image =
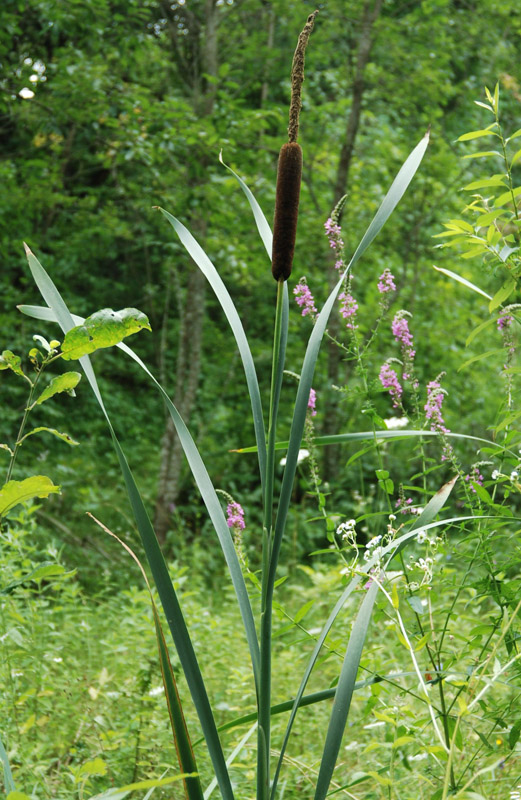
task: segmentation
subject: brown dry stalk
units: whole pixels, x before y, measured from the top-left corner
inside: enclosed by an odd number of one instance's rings
[[[291,98],[289,114],[288,139],[289,142],[296,142],[298,138],[299,118],[302,103],[301,100],[301,90],[304,79],[304,72],[305,52],[309,38],[313,29],[315,18],[319,12],[316,10],[309,16],[303,29],[299,37],[293,60],[291,74]]]

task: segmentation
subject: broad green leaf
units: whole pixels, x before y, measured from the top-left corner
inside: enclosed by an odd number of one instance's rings
[[[421,615],[425,613],[425,609],[419,597],[415,595],[411,595],[406,598],[407,602],[416,614]]]
[[[517,198],[521,193],[521,186],[514,188],[512,192],[510,190],[503,193],[496,198],[494,202],[494,207],[500,207],[512,202],[512,197]]]
[[[41,404],[55,395],[55,394],[63,392],[71,392],[78,384],[81,379],[81,373],[73,371],[69,371],[58,376],[52,379],[31,407]]]
[[[487,129],[483,129],[466,133],[459,137],[456,141],[467,141],[488,136],[498,136],[497,132]]]
[[[31,582],[37,582],[43,580],[48,580],[59,577],[59,578],[68,577],[74,575],[76,571],[72,570],[67,572],[63,566],[54,562],[46,562],[41,564],[29,573],[18,579],[10,583],[0,590],[0,595],[5,595],[9,594],[16,588]]]
[[[127,308],[117,312],[110,309],[103,309],[93,314],[86,319],[83,324],[69,330],[66,334],[61,347],[61,353],[64,360],[76,360],[98,349],[110,347],[119,343],[125,338],[143,329],[151,330],[147,317],[141,312],[133,308]]]
[[[75,774],[75,783],[81,782],[85,777],[92,776],[104,776],[107,772],[107,765],[105,761],[99,757],[96,758],[84,763]]]
[[[497,175],[486,179],[478,179],[463,187],[464,191],[471,191],[476,190],[482,188],[486,188],[500,186],[507,186],[504,176]]]
[[[14,790],[16,791],[11,791],[7,796],[7,800],[32,800],[32,798],[28,795],[22,792],[18,791]]]
[[[76,446],[80,443],[74,440],[70,435],[56,430],[48,427],[42,426],[33,429],[26,434],[19,440],[18,444],[21,444],[28,437],[35,434],[42,432],[46,432],[60,439],[71,446]]]
[[[0,517],[5,515],[13,508],[19,504],[35,498],[43,498],[52,493],[60,493],[60,487],[54,485],[48,477],[40,475],[36,475],[25,479],[21,481],[12,480],[5,484],[0,491]]]
[[[0,356],[0,370],[10,369],[16,374],[22,377],[27,379],[21,368],[21,359],[9,350],[4,350]]]
[[[461,276],[451,271],[444,268],[440,268],[433,264],[433,268],[437,271],[448,276],[449,277],[465,286],[478,294],[479,294],[487,299],[492,300],[492,297],[474,284],[469,281]]]
[[[489,304],[489,311],[492,312],[499,306],[507,300],[515,289],[516,287],[516,280],[510,276],[509,277],[502,286],[496,293],[491,300]]]
[[[495,209],[479,216],[476,220],[476,225],[480,227],[487,227],[490,223],[495,221],[505,214],[505,211],[502,209]]]

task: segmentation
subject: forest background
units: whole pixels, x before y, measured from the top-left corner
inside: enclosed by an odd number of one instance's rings
[[[465,132],[483,127],[484,86],[500,85],[503,129],[513,131],[521,125],[521,10],[508,0],[374,0],[319,3],[258,0],[125,0],[17,0],[4,0],[0,14],[0,321],[3,348],[22,354],[32,346],[32,334],[57,335],[16,312],[16,304],[41,302],[26,265],[23,241],[36,253],[76,314],[87,316],[99,308],[133,306],[148,314],[153,333],[140,335],[138,350],[169,392],[200,446],[215,485],[243,504],[255,530],[254,501],[261,496],[253,459],[230,451],[253,443],[249,407],[234,341],[225,328],[217,302],[155,205],[167,209],[187,225],[213,260],[239,308],[264,386],[269,382],[274,284],[242,194],[218,155],[248,182],[269,220],[273,214],[277,154],[286,137],[290,62],[303,19],[316,7],[320,11],[307,56],[300,139],[305,155],[298,235],[291,285],[305,274],[320,308],[334,277],[334,259],[323,226],[341,195],[348,194],[341,223],[347,252],[356,245],[406,155],[430,125],[431,144],[413,185],[385,233],[359,266],[353,285],[367,330],[378,313],[377,277],[388,267],[398,288],[393,304],[413,314],[417,373],[424,384],[445,370],[447,427],[483,437],[501,388],[496,364],[484,360],[469,379],[461,363],[483,350],[482,342],[465,347],[467,336],[480,320],[484,304],[433,269],[433,263],[461,273],[494,295],[498,279],[477,260],[463,262],[433,248],[444,221],[459,216],[468,198],[459,190],[479,173],[480,163],[463,159],[470,145],[455,141]],[[37,510],[38,550],[55,547],[68,570],[78,569],[78,584],[88,593],[116,592],[141,579],[122,551],[98,532],[84,512],[90,511],[123,538],[133,539],[127,503],[104,422],[87,390],[81,384],[74,399],[65,395],[36,411],[34,423],[58,428],[61,418],[80,446],[72,449],[47,436],[22,447],[16,469],[20,477],[34,462],[63,489]],[[168,557],[198,570],[205,584],[218,593],[222,575],[221,557],[169,420],[141,375],[111,350],[92,357],[100,383],[117,413],[118,433],[131,455],[136,475]],[[353,368],[332,345],[322,352],[315,377],[317,434],[364,429],[362,397],[334,389],[349,384]],[[286,544],[290,563],[310,565],[309,552],[328,546],[323,521],[308,522],[315,508],[304,466],[295,489],[291,541]],[[354,507],[353,478],[345,449],[334,447],[321,451],[318,468],[338,507],[349,518]],[[14,440],[25,398],[23,386],[4,371],[0,385],[3,441]],[[310,329],[296,305],[291,310],[287,366],[296,369]],[[372,357],[376,374],[393,343],[389,326]],[[375,388],[376,409],[382,418],[393,415],[389,395]],[[370,459],[355,467],[370,484],[375,466]],[[288,426],[290,409],[282,398],[281,427]],[[255,564],[256,541],[245,539],[249,556]]]

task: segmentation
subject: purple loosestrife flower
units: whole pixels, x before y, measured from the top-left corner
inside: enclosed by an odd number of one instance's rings
[[[380,369],[379,378],[382,385],[385,389],[388,389],[393,401],[393,407],[396,408],[400,407],[403,389],[398,379],[398,376],[395,370],[391,368],[388,362],[385,362]]]
[[[406,316],[410,316],[406,310],[401,310],[396,313],[392,323],[392,332],[396,340],[400,345],[404,364],[403,379],[407,380],[412,377],[413,365],[415,354],[415,350],[413,346],[413,338],[409,328]]]
[[[311,388],[307,407],[310,412],[311,416],[316,416],[317,413],[316,408],[316,391],[312,388]]]
[[[332,220],[331,216],[324,224],[325,231],[329,241],[330,247],[333,249],[344,248],[344,243],[341,237],[341,229],[339,225]]]
[[[394,282],[394,277],[391,272],[387,267],[382,274],[379,279],[378,286],[378,290],[380,294],[384,295],[393,291],[396,291],[396,286]]]
[[[244,515],[244,511],[240,504],[234,501],[228,504],[227,509],[227,523],[228,527],[234,529],[236,532],[244,530],[245,526]]]
[[[480,472],[479,465],[474,465],[472,468],[470,473],[465,476],[465,481],[470,483],[471,481],[481,486],[483,485],[484,477]],[[474,486],[471,486],[471,491],[475,493],[477,492]]]
[[[338,296],[341,303],[340,313],[344,319],[347,319],[346,327],[350,329],[354,330],[358,327],[352,320],[356,315],[358,308],[358,303],[349,292],[343,292]]]
[[[302,309],[302,316],[310,315],[313,317],[317,314],[317,310],[315,306],[313,296],[307,284],[305,277],[302,277],[299,282],[294,288],[293,292],[297,303]]]
[[[430,421],[430,430],[435,431],[441,434],[447,434],[451,431],[446,427],[442,412],[442,407],[445,393],[439,381],[439,376],[436,380],[429,382],[427,386],[427,401],[424,408],[426,419]],[[443,448],[442,461],[451,457],[453,451],[451,445],[446,441]]]
[[[509,315],[498,317],[497,322],[497,327],[500,332],[507,328],[511,325],[513,321],[513,317]]]

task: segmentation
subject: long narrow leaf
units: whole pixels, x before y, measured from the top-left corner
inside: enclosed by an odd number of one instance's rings
[[[132,474],[106,411],[89,358],[86,356],[79,360],[107,422],[125,482],[134,516],[164,610],[199,718],[222,795],[225,800],[233,800],[234,795],[211,708],[199,666],[179,603],[154,531]],[[68,309],[54,284],[31,251],[26,247],[27,256],[32,275],[44,299],[55,314],[57,321],[65,334],[75,324]]]
[[[335,301],[348,271],[353,267],[382,228],[404,193],[420,164],[428,144],[428,134],[426,134],[404,163],[362,239],[343,275],[337,283],[326,302],[316,321],[309,340],[301,372],[290,435],[286,464],[284,473],[276,522],[269,578],[269,590],[273,591],[280,548],[285,527],[298,460],[298,455],[302,439],[307,409],[307,405],[320,345]]]
[[[216,492],[193,440],[181,417],[165,391],[136,353],[124,343],[119,343],[119,348],[137,363],[151,379],[163,398],[178,434],[193,474],[219,539],[236,593],[248,641],[256,685],[258,680],[259,648],[252,610],[237,554]],[[57,321],[56,315],[44,317],[49,320]],[[32,310],[27,312],[25,307],[20,307],[21,310],[32,315]],[[43,309],[39,309],[40,319]]]
[[[183,779],[186,797],[190,800],[203,800],[203,794],[195,759],[176,682],[157,609],[147,575],[139,559],[130,547],[88,511],[88,514],[106,533],[115,538],[136,563],[141,572],[148,590],[152,608],[156,632],[161,670],[173,736],[181,772],[185,775],[195,775],[192,777]]]
[[[318,776],[315,794],[315,800],[324,800],[328,790],[338,755],[349,711],[359,665],[378,588],[378,584],[374,581],[369,588],[359,610],[352,629],[341,670],[332,710]]]
[[[313,443],[318,446],[324,446],[334,444],[348,444],[352,442],[371,440],[404,439],[412,437],[439,437],[443,435],[436,431],[408,429],[401,430],[383,430],[354,432],[319,436],[313,439]],[[494,441],[470,435],[451,432],[442,434],[449,438],[468,440],[483,443],[490,447],[495,447],[500,451],[507,452],[518,458],[513,451]],[[244,453],[252,453],[256,451],[256,446],[235,449],[231,452]],[[275,450],[288,450],[289,441],[280,441],[275,444]]]
[[[0,761],[3,766],[4,782],[7,793],[16,791],[16,789],[11,771],[7,753],[4,747],[1,737],[0,738]]]
[[[266,438],[260,393],[255,367],[246,335],[241,321],[234,304],[217,270],[204,251],[183,224],[167,211],[160,209],[163,214],[173,227],[187,251],[209,282],[225,313],[237,343],[243,365],[249,393],[253,417],[255,435],[258,451],[259,466],[261,481],[264,481],[266,465]]]
[[[447,276],[465,286],[471,290],[489,300],[493,300],[491,296],[471,282],[459,275],[451,271],[444,268],[440,268],[433,264],[433,268],[437,271]]]
[[[266,250],[268,257],[271,262],[272,254],[272,242],[273,236],[269,225],[259,204],[246,184],[233,169],[226,165],[222,158],[222,151],[219,156],[220,161],[227,170],[229,170],[239,183],[248,200],[254,216],[258,231]]]

